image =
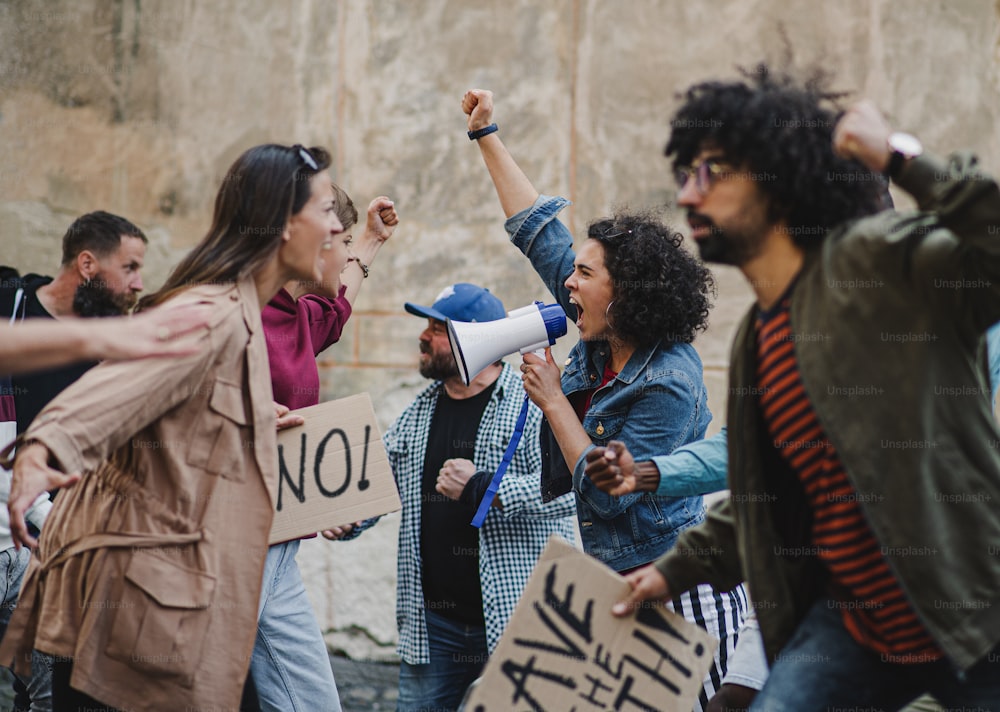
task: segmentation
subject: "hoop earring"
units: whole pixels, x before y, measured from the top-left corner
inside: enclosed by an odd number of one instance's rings
[[[610,309],[615,304],[614,300],[611,300],[606,308],[605,317],[606,322],[612,331],[616,330],[610,317]]]

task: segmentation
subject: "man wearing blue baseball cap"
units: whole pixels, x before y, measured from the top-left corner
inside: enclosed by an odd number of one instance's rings
[[[414,315],[444,322],[448,318],[458,321],[471,322],[484,322],[497,320],[505,317],[506,313],[502,302],[485,288],[469,283],[457,283],[442,290],[431,307],[420,306],[409,302],[404,303],[405,310]]]
[[[397,599],[398,651],[401,658],[398,711],[454,710],[496,646],[531,571],[550,534],[556,533],[573,542],[574,500],[570,494],[542,504],[539,481],[541,462],[538,434],[541,412],[531,404],[524,434],[481,529],[470,523],[512,434],[525,396],[520,377],[502,360],[490,365],[464,385],[451,350],[445,321],[488,322],[507,316],[502,302],[485,288],[462,282],[443,289],[431,307],[405,303],[407,312],[428,319],[419,337],[421,375],[434,380],[397,419],[383,438],[403,504],[399,535]]]

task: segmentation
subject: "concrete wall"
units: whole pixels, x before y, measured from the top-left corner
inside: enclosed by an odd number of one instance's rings
[[[265,141],[328,145],[335,153],[334,174],[361,206],[382,192],[395,199],[403,222],[377,261],[343,340],[319,357],[324,399],[370,391],[383,425],[388,425],[424,383],[414,369],[420,321],[402,312],[402,301],[430,302],[441,287],[459,280],[488,285],[512,308],[546,296],[542,286],[504,237],[502,214],[475,147],[467,140],[459,100],[468,87],[491,88],[497,95],[497,119],[509,147],[542,192],[564,194],[575,202],[563,216],[576,232],[617,205],[670,205],[672,184],[662,151],[679,90],[699,79],[735,76],[735,66],[782,60],[789,45],[798,65],[819,63],[833,73],[835,87],[877,100],[898,127],[920,134],[929,150],[973,147],[994,171],[1000,162],[998,47],[1000,4],[983,0],[909,1],[718,0],[706,3],[659,0],[232,0],[27,0],[0,4],[0,262],[47,274],[56,270],[60,237],[75,215],[100,208],[127,215],[150,235],[146,287],[154,288],[207,227],[214,193],[228,165],[243,149]],[[395,516],[353,543],[306,542],[299,557],[316,608],[333,644],[359,656],[386,656],[394,644]],[[737,273],[718,269],[719,295],[709,331],[698,339],[718,425],[722,415],[728,342],[751,296]]]

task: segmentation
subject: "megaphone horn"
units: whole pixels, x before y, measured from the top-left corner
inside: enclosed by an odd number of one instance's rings
[[[523,354],[550,346],[567,331],[565,313],[558,304],[545,305],[540,301],[528,306],[509,312],[507,318],[486,322],[459,322],[448,319],[447,324],[450,345],[464,385],[469,385],[474,377],[489,365],[506,356],[518,352]]]

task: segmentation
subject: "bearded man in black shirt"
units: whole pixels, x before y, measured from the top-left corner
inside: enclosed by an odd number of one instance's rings
[[[542,412],[529,403],[523,435],[481,528],[472,527],[472,520],[513,433],[525,396],[520,374],[502,361],[491,364],[464,385],[449,344],[446,321],[483,322],[505,318],[503,303],[486,289],[466,282],[447,286],[429,307],[406,302],[406,311],[427,321],[419,337],[421,375],[433,381],[399,416],[385,435],[385,446],[402,499],[397,582],[397,621],[401,662],[398,712],[454,711],[496,645],[535,563],[551,533],[574,540],[575,504],[572,493],[543,504],[540,488],[541,455],[538,434]],[[369,519],[354,534],[374,523]]]
[[[133,307],[143,287],[141,275],[148,240],[139,228],[125,218],[102,211],[84,214],[72,223],[63,238],[62,263],[55,278],[30,273],[22,278],[4,279],[0,287],[0,316],[13,319],[121,316]],[[23,432],[44,406],[95,364],[82,363],[12,378],[12,390],[16,401],[17,433]]]
[[[6,268],[0,281],[0,316],[12,322],[35,318],[52,319],[117,316],[125,314],[134,306],[143,287],[141,273],[148,241],[143,232],[127,219],[101,210],[80,216],[69,227],[62,240],[62,262],[55,278],[33,274],[18,277],[16,271]],[[4,391],[13,395],[16,413],[17,433],[22,433],[45,406],[96,363],[79,362],[65,366],[13,376],[1,384]],[[28,549],[1,551],[3,567],[0,573],[9,583],[0,608],[0,638],[3,633],[17,599],[22,578],[29,561]],[[27,709],[31,700],[43,704],[51,697],[51,667],[48,657],[35,652],[32,659],[33,675],[27,686],[15,678],[15,710]],[[10,481],[8,472],[0,468],[0,508],[0,541],[8,543],[10,538],[6,507]],[[40,529],[51,505],[43,494],[25,515],[34,530]]]

